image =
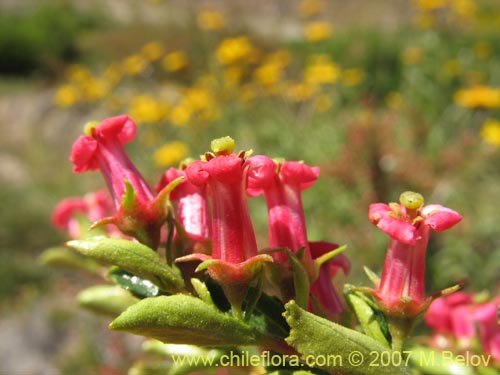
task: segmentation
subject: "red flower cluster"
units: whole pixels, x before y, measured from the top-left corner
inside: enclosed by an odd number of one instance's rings
[[[498,323],[498,313],[500,305],[500,297],[488,302],[478,303],[474,301],[474,295],[471,293],[459,292],[452,295],[434,301],[429,308],[425,316],[425,323],[434,329],[433,345],[441,349],[456,349],[461,351],[475,349],[474,346],[478,339],[484,353],[489,354],[497,361],[500,361],[500,327]]]

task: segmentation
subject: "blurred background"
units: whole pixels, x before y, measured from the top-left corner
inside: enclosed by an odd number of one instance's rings
[[[498,294],[500,262],[500,5],[497,0],[307,0],[247,1],[126,0],[82,1],[62,0],[0,0],[0,300],[0,375],[124,374],[137,355],[140,340],[107,331],[109,321],[78,310],[73,296],[84,286],[93,283],[77,274],[45,268],[37,259],[41,251],[66,239],[51,226],[51,211],[62,198],[81,195],[104,186],[99,173],[74,175],[68,158],[71,146],[87,122],[127,112],[139,125],[138,139],[127,148],[132,159],[154,187],[164,170],[189,156],[196,157],[208,150],[211,139],[227,135],[234,137],[238,148],[321,166],[320,179],[303,196],[310,239],[348,244],[354,271],[343,280],[358,285],[369,285],[361,266],[381,270],[388,238],[367,221],[369,203],[396,201],[403,190],[422,192],[428,203],[439,203],[457,210],[465,217],[458,227],[430,238],[428,291],[433,291],[464,281],[467,289]],[[265,247],[267,218],[264,203],[257,199],[250,202],[258,239]]]

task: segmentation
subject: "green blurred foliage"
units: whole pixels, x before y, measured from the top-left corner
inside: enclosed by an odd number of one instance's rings
[[[19,12],[3,10],[0,15],[0,75],[23,75],[35,72],[55,74],[66,62],[74,61],[79,54],[77,42],[80,33],[97,26],[98,18],[96,14],[83,13],[78,11],[69,2],[44,2],[25,12]]]

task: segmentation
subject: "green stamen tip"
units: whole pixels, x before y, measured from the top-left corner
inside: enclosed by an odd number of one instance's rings
[[[84,127],[84,134],[88,136],[92,136],[93,130],[95,128],[99,125],[99,121],[91,121],[87,123],[86,123]]]
[[[399,199],[402,206],[403,205],[405,208],[413,210],[421,208],[424,204],[424,199],[422,195],[418,193],[409,191],[406,191],[401,194]]]
[[[227,136],[225,137],[219,138],[212,140],[211,144],[211,148],[214,153],[218,155],[226,155],[230,154],[234,151],[235,147],[235,142],[231,137]]]

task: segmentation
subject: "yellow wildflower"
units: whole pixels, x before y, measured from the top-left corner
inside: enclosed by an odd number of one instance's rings
[[[215,105],[215,100],[209,91],[202,88],[193,87],[188,89],[187,90],[183,99],[183,101],[193,109],[198,111],[207,109]]]
[[[415,3],[418,8],[423,11],[434,11],[444,7],[448,5],[448,0],[414,0]]]
[[[186,158],[189,154],[189,149],[186,143],[179,141],[173,141],[162,146],[156,150],[153,156],[156,165],[162,167],[176,165],[181,161]]]
[[[162,63],[164,69],[169,72],[174,72],[178,71],[187,66],[188,60],[186,54],[182,51],[174,51],[167,54],[163,60]]]
[[[223,40],[217,48],[216,53],[217,58],[220,63],[225,64],[231,64],[241,60],[252,54],[253,46],[250,41],[245,35],[240,37],[230,38]]]
[[[206,10],[198,13],[197,20],[198,25],[201,29],[208,30],[219,30],[225,27],[226,22],[224,17],[220,12]]]
[[[81,95],[80,92],[76,86],[68,84],[59,87],[55,94],[55,102],[58,106],[63,107],[69,107],[75,104],[79,101]]]
[[[324,6],[324,3],[320,0],[302,0],[299,5],[299,14],[303,17],[305,18],[313,16],[319,13],[323,10]]]
[[[500,121],[492,119],[488,119],[483,125],[480,132],[481,136],[485,142],[490,144],[496,146],[500,147]]]
[[[349,68],[351,69],[346,69],[343,71],[342,78],[342,83],[346,86],[355,86],[362,82],[364,78],[364,73],[361,69],[357,68]]]
[[[144,45],[142,49],[142,54],[147,60],[152,61],[156,61],[160,59],[161,57],[165,52],[164,47],[162,43],[158,41],[153,41]]]
[[[236,66],[230,66],[225,69],[223,73],[224,78],[224,82],[227,88],[228,87],[232,87],[236,86],[240,83],[243,76],[243,71],[240,67]]]
[[[385,98],[385,102],[388,107],[392,109],[397,109],[401,107],[403,101],[402,98],[401,94],[399,92],[395,92],[393,91],[388,94]]]
[[[500,89],[486,86],[482,85],[478,85],[467,89],[460,90],[455,93],[454,100],[461,106],[467,108],[487,108],[491,109],[500,107]]]
[[[312,98],[316,92],[315,86],[305,82],[301,83],[292,84],[286,94],[292,101],[297,102],[301,102],[306,101]]]
[[[102,77],[106,80],[112,85],[114,85],[118,83],[122,78],[122,72],[120,68],[117,64],[112,64],[105,68]]]
[[[122,64],[124,73],[132,76],[137,75],[138,75],[144,72],[148,65],[148,62],[140,55],[133,55],[129,56],[124,59]]]
[[[109,91],[109,86],[108,82],[102,79],[95,79],[93,77],[80,86],[82,86],[83,95],[85,100],[91,102],[96,101],[103,98]]]
[[[191,108],[186,105],[182,103],[172,108],[170,112],[169,119],[172,123],[174,126],[181,127],[185,126],[190,120],[192,115],[192,111]]]
[[[470,18],[475,14],[476,10],[476,6],[474,2],[475,1],[467,0],[450,0],[450,5],[451,5],[454,12],[459,16],[465,18]]]
[[[329,57],[326,55],[316,55],[309,64],[305,67],[304,78],[306,83],[313,85],[327,84],[331,84],[335,82],[339,79],[340,75],[340,67],[336,64],[330,61]]]
[[[134,97],[131,101],[128,112],[135,121],[139,123],[156,123],[162,121],[165,117],[168,111],[168,104],[164,102],[154,99],[152,96],[145,94]]]
[[[405,64],[412,65],[419,64],[423,59],[424,55],[422,49],[418,47],[409,47],[402,51],[402,60]]]
[[[86,81],[92,77],[92,76],[90,72],[87,68],[82,65],[78,64],[74,64],[69,67],[66,71],[66,75],[70,81],[78,83],[82,83]]]
[[[271,85],[276,83],[280,80],[282,72],[282,66],[283,65],[271,62],[267,62],[257,68],[256,68],[253,74],[255,80],[259,83],[263,85]]]
[[[267,62],[276,64],[281,66],[284,67],[289,65],[291,61],[291,56],[289,51],[285,50],[278,50],[276,51],[271,53],[267,56],[266,61]]]
[[[304,31],[306,39],[312,42],[316,42],[321,41],[327,39],[331,36],[332,32],[332,26],[329,22],[323,21],[310,22],[312,23],[307,24]]]
[[[475,56],[479,59],[486,59],[491,56],[492,50],[492,49],[489,43],[483,42],[479,42],[474,45],[474,52]]]

